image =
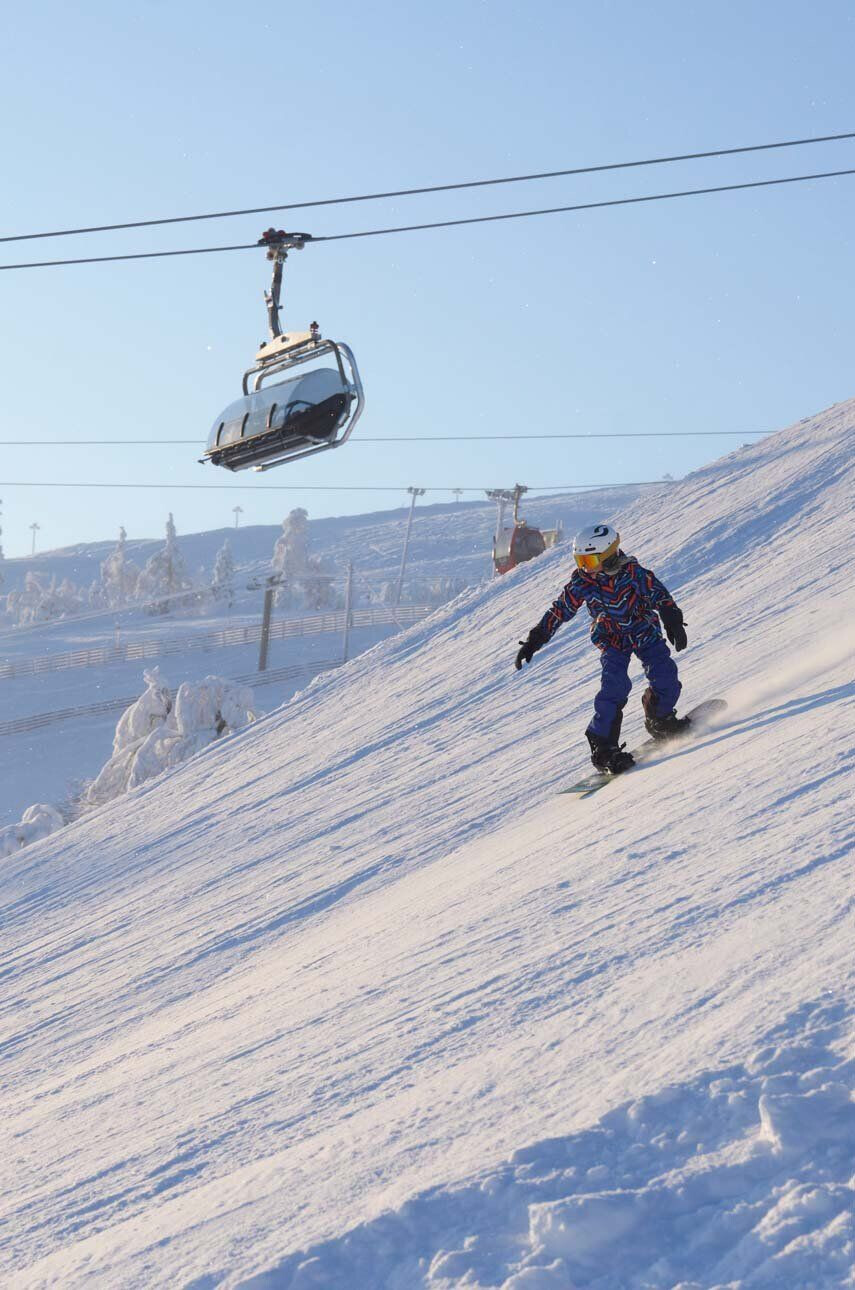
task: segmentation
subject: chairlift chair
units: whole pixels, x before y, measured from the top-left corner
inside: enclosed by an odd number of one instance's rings
[[[312,236],[269,229],[259,239],[274,267],[271,289],[265,293],[270,340],[263,342],[243,379],[243,396],[230,404],[218,416],[210,432],[203,460],[235,471],[250,467],[259,472],[345,444],[364,408],[364,393],[353,353],[344,342],[322,339],[317,322],[310,325],[309,331],[282,333],[279,317],[282,273],[288,250],[301,249]],[[334,365],[317,366],[317,360],[332,356]]]

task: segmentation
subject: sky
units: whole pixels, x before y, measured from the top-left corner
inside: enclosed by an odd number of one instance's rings
[[[354,347],[366,388],[366,412],[346,448],[263,474],[234,474],[197,462],[214,417],[233,398],[267,326],[261,296],[269,272],[262,251],[1,273],[0,411],[2,539],[7,558],[29,554],[34,522],[39,550],[112,537],[123,523],[131,537],[157,536],[172,510],[180,533],[226,526],[240,504],[243,523],[273,523],[299,504],[315,517],[400,506],[408,484],[437,490],[427,500],[451,500],[450,489],[525,485],[548,489],[679,476],[748,440],[852,396],[853,177],[776,188],[310,246],[287,262],[284,319],[292,327],[319,319],[323,332]],[[0,38],[7,53],[0,90],[0,154],[4,170],[0,235],[291,202],[767,142],[855,130],[852,5],[835,0],[811,11],[796,3],[540,3],[535,9],[501,0],[440,0],[428,6],[328,4],[304,10],[143,0],[131,8],[104,3],[3,7]],[[269,223],[320,235],[855,167],[855,140],[810,147],[470,191],[0,246],[0,262],[253,242]],[[716,431],[713,436],[481,443],[368,443],[383,436],[581,433]]]

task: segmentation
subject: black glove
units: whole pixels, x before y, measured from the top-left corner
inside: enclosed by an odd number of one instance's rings
[[[517,670],[521,669],[524,662],[530,663],[534,653],[544,645],[549,638],[544,631],[539,624],[531,629],[526,640],[519,642],[521,647],[516,656],[515,666]]]
[[[687,639],[682,612],[677,605],[672,602],[666,602],[660,606],[658,611],[666,632],[669,641],[678,653],[687,647]]]

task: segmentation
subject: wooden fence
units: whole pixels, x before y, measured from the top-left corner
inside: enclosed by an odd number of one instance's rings
[[[40,675],[74,668],[99,667],[115,663],[142,661],[193,651],[206,651],[220,648],[259,643],[261,635],[261,622],[205,632],[164,638],[153,636],[147,639],[69,652],[7,660],[0,664],[0,679]],[[331,632],[344,633],[345,614],[343,610],[299,618],[274,621],[270,627],[270,640],[279,640]],[[410,626],[433,611],[435,606],[406,605],[395,608],[378,607],[351,610],[350,628],[384,625]]]

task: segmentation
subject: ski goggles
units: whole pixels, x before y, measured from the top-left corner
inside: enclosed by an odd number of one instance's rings
[[[577,565],[580,569],[592,572],[597,570],[601,566],[603,559],[602,555],[594,553],[574,553],[574,558]]]
[[[619,552],[619,538],[616,538],[606,550],[598,553],[594,552],[574,552],[574,559],[579,568],[588,572],[595,572],[600,569]]]

